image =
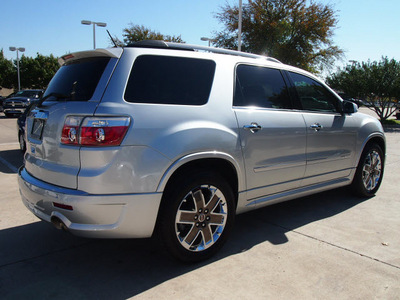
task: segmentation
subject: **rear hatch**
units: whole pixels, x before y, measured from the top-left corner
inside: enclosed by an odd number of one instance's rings
[[[39,101],[39,105],[31,111],[27,119],[26,124],[27,151],[25,157],[25,168],[33,176],[45,182],[72,189],[77,189],[77,178],[80,168],[80,147],[66,144],[61,142],[66,122],[73,126],[73,121],[84,116],[92,116],[100,102],[108,82],[123,50],[118,48],[104,50],[86,51],[65,55],[60,60],[61,67],[51,81],[43,97],[44,101]],[[69,138],[73,139],[70,129]]]

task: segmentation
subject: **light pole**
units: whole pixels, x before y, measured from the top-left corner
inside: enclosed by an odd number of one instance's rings
[[[107,25],[106,23],[100,22],[95,22],[87,20],[83,20],[82,19],[81,24],[86,25],[92,25],[93,23],[93,49],[96,49],[95,34],[95,27],[96,25],[100,27],[106,27]]]
[[[25,50],[25,48],[21,47],[9,47],[9,50],[12,51],[16,51],[17,53],[17,66],[18,82],[18,91],[20,91],[20,76],[19,59],[19,51],[24,52]]]
[[[242,27],[242,0],[239,0],[239,12],[238,29],[238,50],[240,53],[241,49],[241,43]]]
[[[208,46],[209,48],[211,44],[209,43],[214,42],[214,39],[212,39],[205,37],[201,37],[201,41],[208,41]]]

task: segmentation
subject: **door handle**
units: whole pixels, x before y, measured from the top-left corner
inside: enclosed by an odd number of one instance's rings
[[[314,131],[319,131],[324,127],[318,123],[313,123],[315,124],[310,125],[310,128],[316,130]]]
[[[262,127],[256,123],[254,122],[249,125],[245,125],[242,127],[246,130],[250,130],[252,132],[250,133],[255,133],[262,129]]]

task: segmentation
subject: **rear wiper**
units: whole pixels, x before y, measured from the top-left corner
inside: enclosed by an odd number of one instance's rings
[[[36,104],[37,105],[33,105],[32,110],[35,107],[40,107],[44,101],[51,97],[53,97],[57,99],[70,99],[71,97],[71,95],[67,95],[59,93],[53,92],[41,98]]]

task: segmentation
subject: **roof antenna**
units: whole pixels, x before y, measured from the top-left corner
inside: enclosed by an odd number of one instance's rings
[[[115,41],[108,30],[106,30],[109,36],[115,47],[118,47]]]

